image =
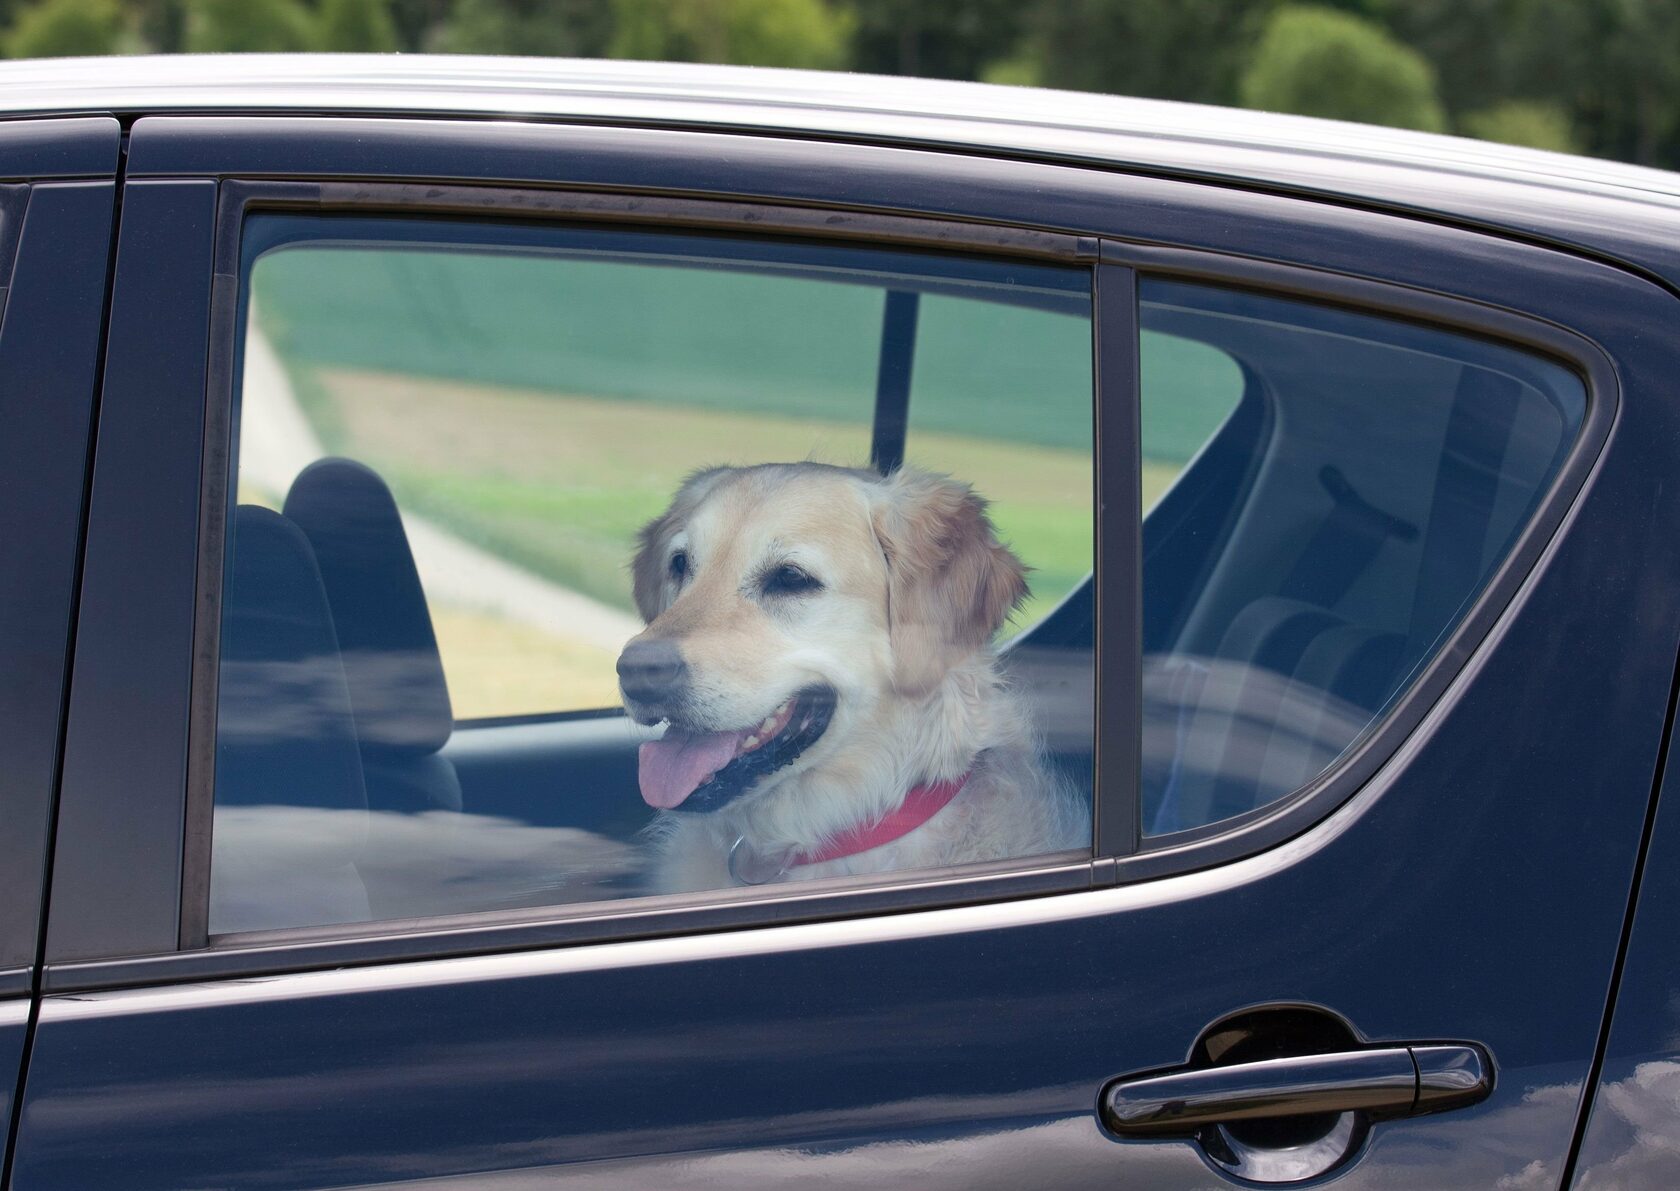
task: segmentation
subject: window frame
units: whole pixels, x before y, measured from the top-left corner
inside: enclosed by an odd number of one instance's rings
[[[1552,355],[1589,380],[1588,421],[1522,537],[1430,668],[1386,721],[1379,741],[1393,744],[1418,725],[1507,606],[1574,502],[1614,419],[1619,394],[1611,357],[1588,336],[1623,342],[1586,295],[1639,302],[1644,282],[1595,261],[1499,235],[1316,201],[1105,169],[879,145],[702,131],[412,119],[262,115],[148,117],[136,123],[130,140],[129,185],[176,191],[185,216],[187,190],[277,184],[260,179],[323,179],[351,201],[384,184],[422,194],[438,183],[552,198],[586,189],[638,204],[677,195],[841,217],[854,231],[875,216],[921,227],[1049,229],[1096,250],[1098,271],[1113,266],[1338,303],[1492,336]],[[892,889],[775,889],[788,898],[719,898],[715,919],[679,908],[643,914],[633,902],[582,926],[552,919],[384,922],[355,937],[338,927],[282,932],[214,948],[181,951],[182,867],[173,869],[173,898],[161,900],[162,874],[114,868],[88,845],[119,840],[118,861],[164,861],[158,831],[132,841],[121,830],[167,810],[180,842],[186,803],[166,772],[136,774],[146,806],[111,809],[58,846],[77,866],[75,910],[55,915],[43,985],[54,992],[266,973],[850,916],[1091,888],[1191,871],[1271,848],[1326,816],[1361,787],[1362,777],[1387,760],[1375,738],[1308,789],[1267,809],[1266,822],[1217,823],[1215,837],[1150,847],[1025,874],[915,874]],[[1112,734],[1137,734],[1137,703],[1124,713],[1103,651],[1098,658],[1098,750]],[[231,319],[234,277],[219,273],[215,281],[213,328]],[[89,806],[113,801],[89,776],[77,775],[66,796]],[[1136,577],[1141,525],[1114,534]],[[1106,409],[1116,370],[1099,365],[1097,404]],[[1576,284],[1533,297],[1532,280],[1541,274]],[[1098,504],[1099,563],[1114,565]],[[66,764],[95,745],[72,734]],[[1123,473],[1136,488],[1136,455],[1108,474]],[[1472,249],[1485,267],[1467,275],[1462,266]],[[1135,765],[1128,786],[1136,839]],[[1097,491],[1107,494],[1100,439]],[[344,177],[401,179],[387,183],[341,182]],[[1295,265],[1275,261],[1280,242]],[[1129,408],[1137,410],[1134,366]],[[150,271],[181,275],[180,264]]]
[[[625,202],[610,192],[573,192],[565,199],[542,204],[565,213],[578,226],[667,235],[691,231],[748,237],[761,228],[790,233],[769,240],[827,242],[885,251],[907,248],[924,252],[995,243],[1005,246],[991,254],[1083,269],[1090,283],[1093,334],[1095,240],[1068,248],[1068,237],[1002,225],[984,230],[924,218],[872,220],[862,233],[847,228],[832,213],[816,223],[805,210],[695,198],[670,204],[654,198]],[[434,218],[479,215],[529,222],[530,193],[505,194],[485,187],[428,187],[417,212],[406,187],[395,199],[391,188],[357,187],[357,201],[297,199],[303,183],[257,183],[234,181],[224,184],[222,195],[252,193],[245,212],[388,219],[411,215]],[[914,415],[910,407],[921,297],[942,293],[940,281],[930,272],[925,288],[885,288],[887,300],[880,332],[868,464],[880,471],[894,471],[903,463]],[[457,730],[622,717],[617,703],[454,718]],[[1096,550],[1093,532],[1092,569],[1032,623],[1008,635],[1008,646],[1023,640],[1058,617],[1062,605],[1092,578]],[[239,275],[246,246],[241,232],[240,246],[225,256],[226,245],[217,243],[217,274]],[[777,276],[776,266],[746,263],[721,268],[750,275]],[[415,242],[447,244],[442,232],[431,228]],[[296,246],[299,241],[287,236],[257,255]],[[654,218],[626,221],[613,217],[616,210],[638,216],[648,211]],[[796,234],[813,226],[823,230],[817,237]],[[1041,307],[1031,299],[1017,299],[1025,309]],[[688,266],[701,271],[720,268],[715,263]],[[226,227],[230,214],[222,212],[217,225]]]
[[[243,222],[254,211],[352,212],[372,216],[437,215],[530,216],[641,227],[830,237],[893,246],[950,248],[1092,265],[1095,483],[1095,717],[1092,856],[1087,863],[1070,854],[981,866],[784,886],[417,919],[414,931],[469,929],[474,922],[510,936],[539,918],[551,933],[589,939],[635,937],[636,929],[612,931],[614,922],[649,915],[700,930],[808,916],[837,917],[1122,883],[1235,860],[1273,846],[1312,825],[1362,787],[1416,727],[1507,601],[1498,595],[1513,575],[1526,574],[1563,514],[1555,495],[1577,487],[1608,430],[1609,404],[1593,397],[1613,383],[1606,362],[1570,333],[1450,297],[1276,264],[1182,249],[897,216],[834,215],[813,209],[703,198],[662,198],[576,191],[545,194],[539,208],[523,188],[423,186],[407,183],[223,182],[217,220],[216,275],[230,279],[212,321],[234,332],[211,357],[195,653],[200,662],[194,681],[180,946],[185,950],[389,935],[396,924],[387,921],[208,936],[209,826],[213,803],[217,649],[229,464],[225,462],[234,398],[237,283]],[[1486,337],[1547,356],[1583,378],[1588,411],[1564,462],[1507,556],[1446,642],[1348,751],[1314,780],[1273,802],[1213,823],[1153,837],[1143,834],[1137,777],[1141,754],[1141,558],[1134,558],[1130,576],[1102,575],[1103,562],[1141,551],[1141,406],[1139,284],[1146,277],[1172,278],[1334,304],[1342,308]],[[962,890],[970,871],[976,887]]]
[[[247,219],[256,212],[352,213],[366,217],[465,216],[551,220],[672,231],[739,231],[768,239],[792,237],[1028,259],[1085,268],[1092,283],[1094,487],[1128,485],[1099,465],[1103,456],[1135,457],[1135,435],[1106,450],[1096,412],[1107,400],[1136,411],[1136,358],[1108,380],[1120,390],[1110,394],[1096,371],[1101,320],[1096,239],[1015,227],[689,197],[650,197],[586,191],[542,192],[521,188],[409,184],[232,180],[222,182],[218,199],[199,533],[181,904],[178,945],[183,951],[218,950],[253,943],[387,935],[399,924],[383,921],[211,936],[208,927],[221,605],[239,365],[241,250]],[[1093,850],[978,865],[666,897],[648,897],[416,919],[417,929],[467,929],[473,924],[512,935],[536,922],[544,937],[636,937],[639,919],[651,919],[650,931],[714,929],[811,917],[841,917],[1090,888],[1098,879]],[[1138,732],[1106,733],[1100,670],[1094,665],[1093,841],[1130,852],[1136,847],[1137,795],[1135,748],[1115,759],[1105,749],[1125,746]],[[1103,600],[1101,502],[1093,491],[1093,585]],[[1138,669],[1136,631],[1112,636],[1106,648]],[[614,718],[615,709],[585,709],[574,718]],[[1122,317],[1135,319],[1135,291],[1124,296]],[[1105,784],[1099,777],[1104,768],[1134,777]],[[1124,433],[1125,418],[1110,420],[1108,433]]]

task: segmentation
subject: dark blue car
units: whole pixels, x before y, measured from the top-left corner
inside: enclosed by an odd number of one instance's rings
[[[1663,797],[1680,643],[1680,188],[1666,173],[1381,129],[1050,92],[827,75],[626,64],[235,57],[7,64],[0,92],[0,1052],[10,1188],[493,1188],[1676,1187],[1680,1172],[1680,796]],[[619,709],[619,649],[642,625],[629,567],[641,531],[697,468],[795,461],[946,475],[974,490],[1031,588],[994,639],[957,641],[1032,724],[1034,773],[1077,809],[1076,846],[974,848],[957,863],[885,865],[879,813],[852,848],[761,865],[719,852],[714,879],[674,882],[658,845],[676,816],[762,851],[737,819],[796,748],[722,777]],[[801,723],[813,758],[859,696],[842,682]],[[755,578],[765,618],[825,576]],[[691,564],[679,541],[653,580],[681,585]]]

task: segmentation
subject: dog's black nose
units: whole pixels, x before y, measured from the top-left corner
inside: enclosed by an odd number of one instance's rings
[[[687,666],[677,646],[665,639],[631,643],[621,654],[616,665],[623,693],[630,699],[640,703],[663,704],[672,699],[687,681]]]

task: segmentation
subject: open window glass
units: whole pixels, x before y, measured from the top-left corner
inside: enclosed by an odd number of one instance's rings
[[[513,909],[1076,852],[1089,847],[1093,686],[1089,621],[1056,614],[1092,570],[1090,270],[1035,261],[714,234],[468,220],[276,214],[253,215],[244,228],[234,482],[223,585],[209,919],[210,933]]]

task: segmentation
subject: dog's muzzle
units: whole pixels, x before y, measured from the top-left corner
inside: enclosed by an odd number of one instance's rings
[[[662,713],[651,718],[658,719],[671,712],[686,690],[689,682],[688,667],[678,647],[670,641],[656,639],[629,644],[621,653],[616,666],[621,690],[627,702],[637,704],[637,711]]]

